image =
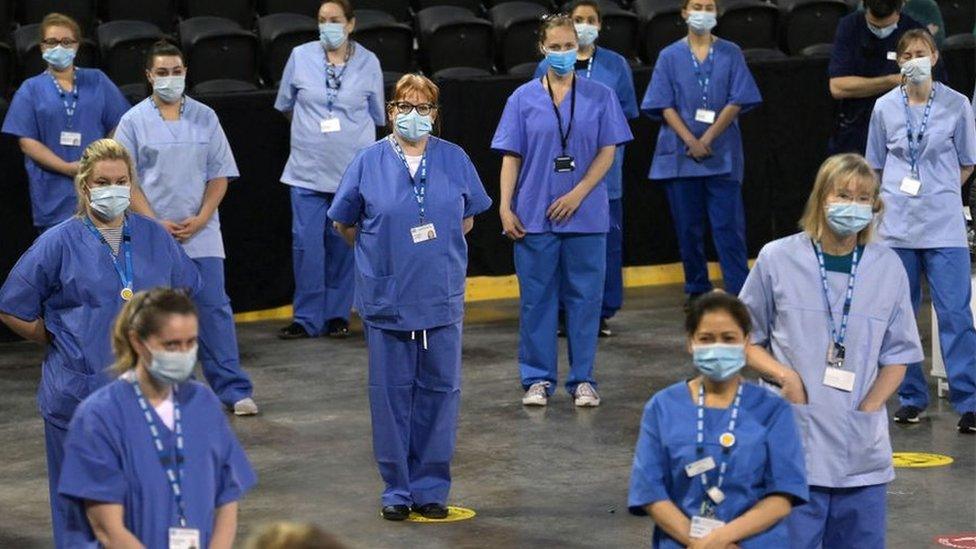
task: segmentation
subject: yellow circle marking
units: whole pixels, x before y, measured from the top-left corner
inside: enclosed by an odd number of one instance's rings
[[[954,459],[949,456],[939,454],[912,452],[895,452],[893,455],[893,462],[895,467],[908,468],[924,468],[945,466],[953,463]]]
[[[466,520],[473,518],[476,514],[475,510],[460,507],[448,506],[448,516],[443,519],[428,519],[413,511],[407,520],[407,521],[420,523],[441,523],[456,522]]]

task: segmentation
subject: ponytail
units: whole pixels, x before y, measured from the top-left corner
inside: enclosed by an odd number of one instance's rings
[[[183,291],[160,287],[136,293],[131,300],[126,303],[117,317],[112,331],[112,346],[115,357],[112,369],[121,374],[136,367],[138,355],[131,343],[129,336],[133,331],[139,339],[144,340],[159,331],[167,317],[175,314],[196,316],[197,312],[193,303]]]

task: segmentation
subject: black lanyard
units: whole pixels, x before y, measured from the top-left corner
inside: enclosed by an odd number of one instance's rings
[[[563,131],[563,124],[561,114],[555,100],[553,89],[552,89],[548,73],[545,77],[548,91],[552,100],[553,107],[557,120],[558,125],[562,150],[562,154],[566,155],[567,144],[571,133],[575,112],[576,86],[576,78],[574,70],[571,88],[571,109],[570,118],[565,133]]]

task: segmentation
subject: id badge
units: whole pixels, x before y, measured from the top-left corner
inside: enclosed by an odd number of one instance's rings
[[[190,528],[183,528],[171,527],[169,530],[169,549],[200,549],[200,533],[198,529]]]
[[[713,124],[715,121],[716,115],[715,111],[707,109],[697,109],[695,113],[695,121],[702,122],[708,124]]]
[[[695,477],[701,474],[715,469],[716,465],[714,459],[710,456],[693,462],[685,466],[685,470],[688,477]]]
[[[703,516],[693,516],[692,518],[689,536],[693,539],[698,539],[706,537],[708,535],[714,530],[725,525],[725,522],[716,519],[701,517]]]
[[[897,61],[897,53],[894,51],[888,51],[886,54],[886,59],[890,61]]]
[[[914,178],[910,176],[907,176],[902,179],[900,190],[905,193],[912,196],[917,196],[920,190],[921,184],[919,180]]]
[[[554,159],[554,171],[557,173],[562,173],[573,172],[575,169],[575,161],[573,157],[569,156],[560,156]]]
[[[854,372],[829,365],[826,369],[823,381],[824,385],[847,392],[852,392],[854,387],[855,380],[855,376]]]
[[[62,131],[60,135],[60,145],[64,146],[68,146],[81,147],[81,133],[78,132]]]
[[[717,505],[723,502],[725,498],[724,492],[716,486],[715,486],[708,489],[707,492],[708,497]]]
[[[323,133],[330,133],[339,132],[341,127],[340,125],[340,121],[336,116],[331,118],[327,118],[320,121],[320,131]]]
[[[411,228],[411,235],[413,243],[417,244],[431,240],[436,239],[436,232],[433,223],[429,223]]]

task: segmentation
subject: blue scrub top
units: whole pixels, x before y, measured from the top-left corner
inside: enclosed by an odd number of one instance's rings
[[[326,64],[325,50],[318,40],[294,48],[285,67],[275,104],[276,109],[283,112],[292,111],[290,154],[281,179],[284,184],[334,194],[347,167],[357,152],[376,140],[376,126],[384,126],[386,122],[383,77],[379,61],[373,53],[358,43],[354,43],[354,49],[342,78],[332,113],[327,109]],[[339,118],[340,132],[322,133],[320,122],[333,117]]]
[[[891,247],[914,248],[967,247],[966,224],[962,209],[960,166],[976,166],[976,126],[971,105],[966,97],[936,81],[932,107],[919,152],[918,168],[921,185],[919,193],[914,196],[901,191],[902,178],[911,175],[905,108],[901,88],[896,88],[878,99],[871,118],[866,158],[873,168],[882,171],[881,196],[886,207],[878,230],[884,243]],[[922,122],[925,104],[910,107],[914,132],[918,132]]]
[[[185,97],[184,111],[180,120],[164,121],[150,97],[136,105],[122,117],[114,138],[127,148],[135,161],[139,184],[159,219],[178,222],[199,213],[208,182],[219,177],[235,178],[240,175],[227,139],[216,114],[211,108],[189,97]],[[182,245],[190,258],[225,257],[220,225],[219,212],[215,211],[205,226]]]
[[[37,403],[44,418],[59,427],[65,428],[79,402],[111,379],[106,369],[114,360],[110,346],[112,325],[124,302],[120,296],[122,287],[108,249],[84,224],[81,218],[73,217],[41,234],[14,266],[0,290],[0,311],[26,321],[42,318],[51,337],[43,363]],[[200,287],[199,273],[194,265],[170,235],[156,221],[134,214],[127,214],[131,234],[132,258],[134,276],[133,289],[139,291],[161,286],[187,288],[194,294]]]
[[[663,111],[667,108],[675,109],[693,135],[700,138],[710,125],[695,120],[696,109],[702,108],[702,91],[694,66],[687,37],[673,43],[662,50],[655,64],[650,83],[641,104],[641,111],[653,120],[663,120]],[[666,123],[661,124],[648,177],[652,179],[668,179],[724,175],[742,183],[744,164],[741,132],[737,118],[712,143],[713,155],[699,163],[686,155],[686,147],[675,131]],[[761,104],[762,98],[739,47],[735,43],[716,37],[713,46],[714,58],[701,64],[703,74],[711,73],[707,94],[707,108],[714,111],[716,116],[729,104],[739,105],[742,114]]]
[[[462,220],[487,210],[491,204],[473,164],[465,152],[455,144],[430,136],[426,149],[428,174],[425,205],[426,217],[421,224],[412,181],[403,162],[388,139],[381,139],[357,154],[344,175],[328,214],[329,218],[344,224],[358,226],[355,248],[356,276],[356,306],[365,323],[373,327],[391,330],[422,330],[453,324],[462,321],[467,259],[467,245],[462,228]],[[410,229],[426,223],[433,223],[437,238],[414,244]]]
[[[107,136],[131,106],[120,91],[103,72],[97,69],[75,68],[78,88],[78,103],[69,129],[65,106],[49,73],[45,72],[24,81],[14,96],[3,124],[2,133],[38,140],[65,162],[78,161],[86,147],[92,142]],[[44,169],[25,154],[25,167],[28,175],[33,221],[36,228],[50,227],[70,217],[75,212],[76,196],[72,178]],[[81,146],[60,145],[61,131],[80,132]],[[65,96],[70,105],[73,101],[71,92]]]
[[[561,224],[552,224],[545,214],[550,204],[573,189],[585,175],[600,149],[607,146],[624,144],[633,138],[619,101],[612,89],[590,79],[580,78],[576,80],[576,104],[575,115],[566,153],[575,159],[575,171],[557,174],[554,170],[554,159],[562,155],[559,125],[547,87],[539,78],[521,85],[508,99],[490,147],[497,152],[521,157],[521,165],[513,198],[513,209],[528,233],[607,233],[609,226],[609,208],[607,188],[603,180],[586,196],[572,217]],[[572,99],[569,91],[559,106],[564,132],[569,123]]]
[[[614,90],[627,120],[639,117],[632,71],[626,59],[615,51],[597,46],[592,57],[587,61],[577,63],[576,76],[588,77]],[[623,161],[625,151],[624,147],[617,147],[614,163],[607,173],[604,179],[607,189],[609,200],[621,199],[623,195]],[[541,78],[549,68],[548,60],[543,58],[536,69],[535,78]],[[581,64],[585,65],[584,69],[579,68]]]
[[[705,493],[700,477],[688,478],[684,466],[710,455],[718,466],[721,462],[724,449],[718,442],[720,435],[727,432],[732,409],[705,408],[704,425],[704,454],[697,454],[697,404],[686,381],[674,384],[654,395],[645,406],[635,453],[629,491],[628,505],[634,514],[644,514],[646,505],[669,499],[689,517],[699,515]],[[784,495],[798,505],[809,499],[801,439],[789,404],[767,390],[743,380],[742,399],[734,434],[736,440],[728,455],[728,467],[721,489],[727,498],[715,508],[716,518],[728,522],[742,515],[764,498],[773,495]],[[789,547],[789,532],[785,521],[780,521],[763,532],[739,542],[742,549]],[[654,528],[653,548],[683,548],[661,528]],[[708,472],[710,486],[715,486],[717,471]]]
[[[70,425],[65,445],[59,487],[60,496],[70,499],[72,504],[82,508],[85,500],[121,504],[124,510],[124,525],[147,547],[168,547],[168,528],[179,526],[179,516],[174,497],[145,419],[129,380],[119,379],[95,392],[80,405]],[[182,483],[188,526],[200,530],[201,547],[207,547],[211,541],[216,509],[226,504],[238,501],[256,484],[257,478],[241,446],[229,425],[221,404],[210,388],[194,380],[179,385],[175,397],[181,409],[184,446],[183,479]],[[72,548],[97,542],[87,522],[83,524],[69,524],[66,535]],[[166,453],[175,456],[175,437],[155,412],[151,411]]]
[[[823,294],[818,261],[810,238],[803,232],[771,242],[764,246],[739,296],[749,309],[753,320],[752,342],[767,348],[778,361],[798,372],[806,389],[809,405],[794,405],[794,411],[803,436],[809,485],[833,488],[859,487],[890,482],[894,477],[886,408],[876,412],[863,412],[856,410],[884,366],[921,362],[924,358],[910,298],[907,276],[899,257],[884,245],[873,243],[865,245],[857,272],[846,339],[846,367],[855,371],[855,385],[851,393],[823,385],[827,353],[832,341]],[[835,322],[840,323],[850,273],[828,272],[829,300]]]

